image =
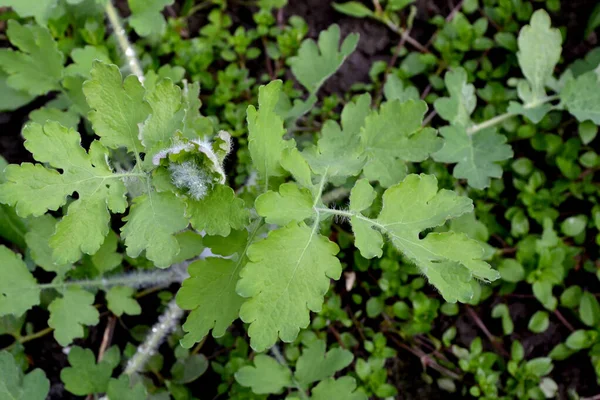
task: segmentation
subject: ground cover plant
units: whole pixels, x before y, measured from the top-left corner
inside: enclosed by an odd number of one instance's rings
[[[0,399],[78,399],[415,399],[598,399],[600,395],[600,271],[598,261],[600,219],[597,136],[600,119],[600,50],[595,48],[600,8],[594,1],[465,0],[461,1],[401,0],[346,1],[104,0],[0,0],[0,125]]]

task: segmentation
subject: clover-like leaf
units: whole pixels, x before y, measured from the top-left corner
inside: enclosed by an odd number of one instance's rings
[[[131,15],[129,19],[129,23],[134,29],[139,36],[147,36],[153,34],[161,34],[165,31],[166,23],[164,16],[162,15],[162,11],[165,7],[173,4],[174,0],[128,0],[129,7],[131,11]]]
[[[312,393],[311,400],[366,400],[369,398],[362,392],[356,391],[356,383],[355,379],[349,376],[345,376],[338,379],[329,378],[320,382],[319,384],[312,389]]]
[[[388,187],[400,181],[406,174],[407,169],[406,162],[421,162],[428,158],[431,153],[439,149],[441,141],[437,136],[435,129],[422,127],[423,118],[427,110],[427,104],[422,101],[412,101],[402,102],[395,100],[383,104],[378,112],[374,111],[366,117],[365,124],[361,132],[362,145],[367,158],[367,162],[364,168],[364,175],[371,180],[378,180],[383,187]]]
[[[41,369],[36,369],[25,375],[22,373],[21,366],[17,364],[12,354],[6,351],[0,351],[0,398],[9,400],[45,400],[50,388],[50,383]]]
[[[467,72],[462,68],[457,68],[446,73],[445,78],[446,87],[451,97],[441,97],[435,101],[434,106],[440,116],[451,124],[466,127],[471,123],[471,115],[475,109],[477,102],[477,98],[475,94],[475,87],[471,84],[467,84]]]
[[[291,371],[285,366],[280,364],[273,358],[262,354],[257,354],[253,361],[255,366],[245,366],[239,369],[235,374],[236,381],[243,386],[247,387],[251,387],[253,392],[257,394],[278,394],[282,392],[284,388],[290,386],[292,383]]]
[[[326,342],[323,340],[315,340],[305,347],[300,357],[298,358],[295,369],[294,376],[299,383],[305,388],[312,383],[332,377],[338,371],[348,366],[353,361],[353,356],[351,352],[347,350],[339,348],[330,349],[326,354]]]
[[[93,307],[94,299],[94,295],[82,289],[75,287],[71,287],[63,292],[63,297],[57,298],[48,306],[50,317],[47,324],[54,329],[54,336],[61,346],[67,346],[76,338],[83,337],[84,333],[83,328],[84,325],[96,325],[99,320],[99,313],[97,309]]]
[[[335,256],[338,251],[337,245],[317,233],[317,224],[312,229],[302,223],[298,225],[294,223],[269,233],[267,238],[251,245],[247,254],[249,261],[241,272],[241,277],[237,285],[237,293],[249,299],[241,306],[240,316],[243,321],[250,324],[248,333],[251,339],[251,346],[257,351],[262,351],[273,345],[278,337],[287,342],[293,341],[297,336],[300,329],[307,327],[310,321],[309,311],[318,311],[322,308],[323,298],[329,287],[330,278],[339,279],[341,272],[341,264]]]
[[[469,186],[478,189],[484,189],[490,185],[491,178],[501,178],[503,169],[496,163],[512,158],[513,154],[512,148],[506,142],[506,136],[496,133],[495,128],[488,128],[471,135],[462,126],[447,126],[440,129],[440,133],[444,138],[444,144],[440,150],[432,154],[433,159],[438,162],[451,163],[457,163],[453,171],[453,176],[458,179],[467,179]]]
[[[97,364],[93,352],[89,349],[84,349],[78,346],[73,346],[69,352],[68,359],[71,366],[61,370],[60,377],[65,385],[65,389],[76,395],[82,396],[90,394],[101,393],[106,392],[113,368],[110,363],[102,361]]]
[[[483,259],[484,251],[477,241],[470,239],[465,235],[452,232],[430,233],[423,238],[419,238],[423,231],[443,225],[448,220],[464,214],[473,209],[471,200],[444,189],[438,191],[436,177],[429,175],[409,175],[400,183],[386,190],[383,195],[383,207],[377,219],[373,220],[353,212],[347,214],[371,226],[372,235],[385,234],[399,251],[416,264],[448,302],[467,301],[472,297],[471,281],[473,277],[486,281],[492,281],[500,277]]]
[[[122,286],[114,286],[106,292],[106,299],[108,303],[108,307],[116,316],[120,316],[124,314],[131,315],[137,315],[141,314],[141,308],[138,302],[132,298],[135,292],[134,288]]]
[[[336,72],[345,60],[355,49],[358,43],[359,35],[355,33],[348,35],[344,40],[340,48],[340,27],[335,24],[330,26],[327,30],[321,32],[318,39],[318,45],[314,40],[310,39],[304,40],[301,45],[297,55],[289,59],[289,64],[294,75],[299,82],[311,93],[316,93],[324,82],[327,79]]]
[[[107,150],[98,142],[94,140],[88,153],[80,146],[81,137],[75,130],[66,128],[55,122],[49,122],[44,126],[34,123],[28,125],[22,133],[26,140],[25,146],[38,162],[46,163],[55,169],[47,168],[40,164],[25,163],[19,165],[9,165],[6,169],[6,183],[0,185],[0,202],[14,206],[20,216],[39,216],[49,210],[56,210],[67,202],[67,197],[76,191],[79,198],[69,205],[67,213],[56,226],[56,231],[50,240],[50,246],[54,249],[53,256],[58,265],[77,261],[83,253],[93,254],[100,248],[109,229],[110,214],[109,209],[116,213],[123,213],[127,206],[126,189],[119,175],[115,175],[108,164],[106,158]],[[60,174],[56,169],[63,170]]]
[[[57,45],[48,29],[33,25],[22,25],[15,20],[8,20],[7,35],[13,45],[21,51],[15,51],[11,49],[0,49],[0,68],[9,74],[7,82],[11,88],[26,92],[32,95],[41,95],[53,90],[61,90],[60,81],[62,77],[64,61],[64,56],[58,49]]]
[[[110,400],[117,400],[121,399],[132,400],[147,400],[147,391],[142,382],[137,382],[132,388],[129,376],[123,374],[117,379],[111,378],[108,385],[107,395]]]
[[[37,285],[37,281],[28,270],[26,265],[19,256],[5,246],[0,245],[0,284],[0,316],[12,314],[16,316],[20,316],[35,305],[38,305],[40,301],[40,290]]]

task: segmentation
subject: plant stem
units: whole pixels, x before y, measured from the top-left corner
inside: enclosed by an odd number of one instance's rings
[[[126,32],[121,23],[120,18],[116,9],[112,4],[112,0],[108,0],[105,7],[105,11],[114,33],[117,38],[119,46],[124,54],[130,69],[133,74],[137,76],[141,83],[143,83],[145,78],[139,61],[136,55],[135,50],[129,41]]]
[[[281,353],[277,345],[274,345],[270,350],[273,355],[278,362],[282,365],[286,367],[287,367],[287,363],[285,359]],[[292,380],[293,384],[297,387],[298,393],[302,399],[309,399],[309,397],[298,381],[292,375]]]
[[[482,123],[478,124],[472,126],[467,129],[467,134],[470,136],[482,130],[495,126],[516,115],[516,113],[506,112],[508,113],[501,114]],[[529,109],[534,108],[547,103],[554,100],[556,100],[560,97],[558,95],[548,96],[544,98],[534,102],[523,105],[525,109]]]
[[[173,331],[183,315],[183,310],[179,308],[174,299],[169,302],[165,312],[159,318],[157,322],[151,329],[150,333],[142,344],[138,347],[137,351],[134,355],[128,362],[126,367],[123,373],[128,376],[141,371],[151,356],[155,354],[160,345],[165,339],[167,335]]]
[[[72,286],[87,287],[96,287],[107,288],[120,285],[137,288],[143,288],[158,285],[168,285],[175,282],[182,282],[187,276],[184,264],[178,264],[166,270],[160,270],[148,272],[136,272],[127,274],[111,276],[105,278],[64,282],[41,284],[36,286],[41,289],[58,289]]]

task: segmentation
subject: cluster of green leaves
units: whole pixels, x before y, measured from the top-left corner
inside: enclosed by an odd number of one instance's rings
[[[132,48],[117,28],[116,40],[105,40],[105,27],[95,21],[106,12],[110,22],[119,18],[110,3],[87,0],[48,0],[38,6],[2,0],[23,17],[34,17],[38,25],[8,21],[7,37],[16,49],[0,49],[0,86],[8,95],[0,109],[12,110],[53,91],[58,96],[31,114],[22,135],[37,164],[0,165],[0,236],[14,247],[0,246],[0,331],[15,337],[11,353],[0,352],[1,388],[12,398],[45,398],[49,383],[39,370],[22,375],[27,365],[22,344],[38,336],[25,324],[27,311],[37,305],[49,310],[48,328],[63,347],[86,335],[86,327],[97,325],[103,304],[116,316],[139,314],[136,288],[182,282],[175,302],[190,315],[167,339],[176,361],[165,367],[162,354],[154,354],[139,372],[153,374],[161,384],[118,373],[139,349],[129,342],[122,355],[116,346],[94,357],[92,350],[73,347],[61,378],[67,391],[79,396],[107,394],[110,399],[193,399],[188,385],[209,368],[205,356],[198,354],[210,331],[219,345],[234,350],[217,357],[211,368],[222,377],[218,392],[236,400],[287,394],[286,398],[345,399],[388,398],[398,393],[389,381],[398,341],[423,361],[425,382],[432,383],[429,367],[441,373],[439,388],[485,399],[540,399],[553,397],[559,388],[550,375],[554,363],[585,349],[600,377],[600,305],[588,286],[565,283],[577,271],[598,274],[586,246],[600,228],[599,190],[592,180],[600,161],[592,145],[600,122],[600,58],[596,50],[555,77],[564,34],[551,26],[549,14],[526,1],[467,0],[448,22],[438,15],[429,22],[439,28],[428,48],[408,36],[415,16],[410,0],[376,1],[374,11],[355,1],[332,5],[340,13],[379,20],[419,50],[412,53],[398,46],[399,67],[375,61],[370,71],[373,82],[356,86],[343,101],[334,96],[319,99],[319,90],[355,50],[360,39],[353,33],[342,40],[337,24],[320,33],[318,40],[304,39],[308,29],[301,17],[277,22],[273,10],[286,2],[261,0],[253,17],[257,29],[234,27],[225,2],[183,3],[179,17],[165,19],[160,11],[173,1],[127,2],[132,13],[126,22],[141,39]],[[495,352],[485,351],[479,337],[466,350],[455,326],[446,327],[441,338],[436,337],[440,315],[454,317],[497,296],[514,294],[536,298],[542,307],[529,315],[528,330],[543,335],[566,310],[579,324],[547,357],[529,358],[517,340],[509,302],[496,302],[488,316],[499,319],[498,337],[490,337]],[[123,76],[114,62],[135,73],[130,61],[140,51],[145,77]],[[212,5],[196,38],[187,23],[196,12]],[[574,198],[591,210],[563,215],[561,207]],[[239,317],[247,326],[249,342],[227,330]],[[263,52],[268,73],[254,77],[252,66]],[[178,268],[150,272],[192,259],[185,281]],[[423,100],[410,78],[428,77]],[[38,282],[36,266],[57,276],[49,283]],[[487,54],[500,50],[506,60],[496,66]],[[345,290],[328,290],[344,271]],[[570,137],[563,119],[577,123],[577,137]],[[438,130],[427,126],[436,115],[448,123]],[[233,168],[224,163],[234,144],[237,152]],[[200,114],[199,86],[205,91],[205,116]],[[286,64],[302,91],[285,79]],[[502,335],[513,342],[510,354],[503,350]],[[540,153],[553,172],[540,165],[533,153]],[[160,295],[163,306],[173,295],[164,290]],[[339,342],[327,350],[328,332]],[[443,301],[431,293],[427,280],[440,292]],[[546,9],[557,11],[556,1],[547,0]],[[135,328],[130,331],[136,341],[144,340]],[[167,55],[174,65],[159,65]],[[299,135],[298,125],[314,135]],[[488,23],[499,31],[490,38]],[[105,294],[95,305],[97,288]],[[532,153],[516,151],[524,143]],[[504,169],[513,178],[500,181]],[[350,202],[331,205],[342,196]],[[76,127],[96,138],[79,135]]]

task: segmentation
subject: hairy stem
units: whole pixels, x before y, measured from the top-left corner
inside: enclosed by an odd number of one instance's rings
[[[143,288],[160,285],[166,286],[172,283],[181,282],[187,277],[186,264],[177,264],[168,269],[145,272],[136,272],[119,275],[110,276],[105,278],[62,282],[43,284],[36,286],[41,289],[61,289],[73,286],[86,287],[109,288],[115,286],[126,286],[136,288]]]
[[[111,26],[116,37],[117,37],[118,43],[127,60],[128,65],[132,73],[137,76],[139,80],[143,83],[145,78],[139,61],[136,54],[135,50],[129,41],[126,33],[116,9],[112,3],[112,0],[106,2],[105,11]]]
[[[151,329],[150,333],[142,344],[138,347],[136,352],[133,357],[129,360],[123,374],[130,375],[141,371],[151,356],[155,354],[159,346],[165,340],[166,336],[174,330],[183,315],[183,310],[177,306],[174,298],[168,305],[166,310],[159,318],[157,322]]]
[[[467,129],[467,134],[472,135],[482,130],[495,126],[516,115],[518,115],[514,113],[509,112],[501,114],[484,122],[472,126]],[[557,94],[552,96],[548,96],[544,98],[534,102],[523,105],[525,109],[529,109],[534,108],[547,103],[558,99],[559,97]]]

